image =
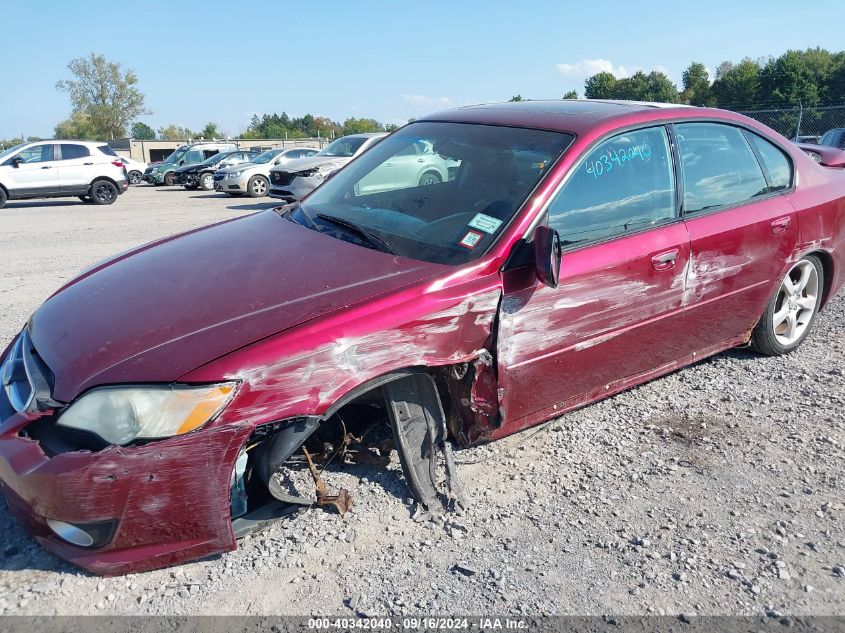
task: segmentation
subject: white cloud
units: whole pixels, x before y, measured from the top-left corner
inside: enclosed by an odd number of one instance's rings
[[[557,64],[557,70],[564,76],[575,79],[583,79],[601,72],[609,72],[618,78],[626,77],[630,74],[629,70],[621,66],[614,66],[611,61],[603,59],[584,59],[577,62],[570,64],[565,63]]]
[[[402,94],[402,99],[417,106],[425,106],[448,107],[452,102],[450,98],[446,97],[432,97],[424,95],[414,94]]]

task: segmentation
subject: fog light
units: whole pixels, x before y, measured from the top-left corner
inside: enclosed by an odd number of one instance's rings
[[[46,519],[46,523],[55,534],[63,540],[81,547],[98,547],[106,544],[113,535],[116,521],[108,521],[85,524],[74,524],[54,519]]]

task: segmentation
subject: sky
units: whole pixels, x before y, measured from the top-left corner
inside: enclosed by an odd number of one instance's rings
[[[585,77],[606,69],[620,76],[640,70],[660,69],[679,85],[682,71],[690,61],[700,61],[713,71],[721,61],[777,55],[787,50],[819,46],[833,50],[844,50],[845,0],[710,0],[706,3],[676,1],[624,2],[615,0],[520,2],[497,0],[429,0],[424,3],[380,0],[256,1],[181,0],[110,3],[87,0],[0,0],[4,20],[0,45],[0,139],[21,135],[51,137],[54,125],[71,113],[67,95],[54,89],[56,81],[69,77],[68,61],[95,52],[136,71],[151,114],[140,119],[155,129],[172,122],[195,130],[214,120],[232,137],[245,129],[254,113],[327,116],[341,122],[348,117],[371,117],[383,122],[400,124],[433,111],[473,103],[503,101],[518,93],[527,98],[559,98],[572,88],[582,94]]]

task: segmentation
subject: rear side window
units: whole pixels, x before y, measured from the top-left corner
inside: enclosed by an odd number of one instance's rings
[[[110,147],[107,145],[101,145],[96,148],[100,151],[100,152],[106,155],[116,157],[118,156],[114,150]]]
[[[746,132],[747,137],[756,150],[767,173],[770,183],[770,191],[779,191],[788,189],[791,185],[792,175],[792,169],[791,164],[784,152],[768,141],[756,134],[750,132]]]
[[[61,156],[62,160],[66,160],[82,158],[91,156],[88,148],[84,146],[76,144],[63,144],[60,145]]]
[[[681,156],[684,190],[684,213],[694,213],[719,207],[740,204],[767,193],[769,189],[759,164],[741,129],[732,126],[710,123],[690,123],[675,125]]]
[[[612,238],[663,223],[675,217],[674,177],[670,149],[666,132],[662,126],[624,133],[603,142],[590,152],[574,172],[549,207],[549,225],[559,232],[563,246],[569,246]]]

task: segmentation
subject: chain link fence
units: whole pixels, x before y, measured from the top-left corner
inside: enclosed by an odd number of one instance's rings
[[[736,110],[741,114],[751,117],[770,127],[788,138],[798,141],[812,143],[816,142],[825,132],[832,128],[845,127],[845,105],[838,106],[808,107],[799,106],[791,108],[748,110]]]

